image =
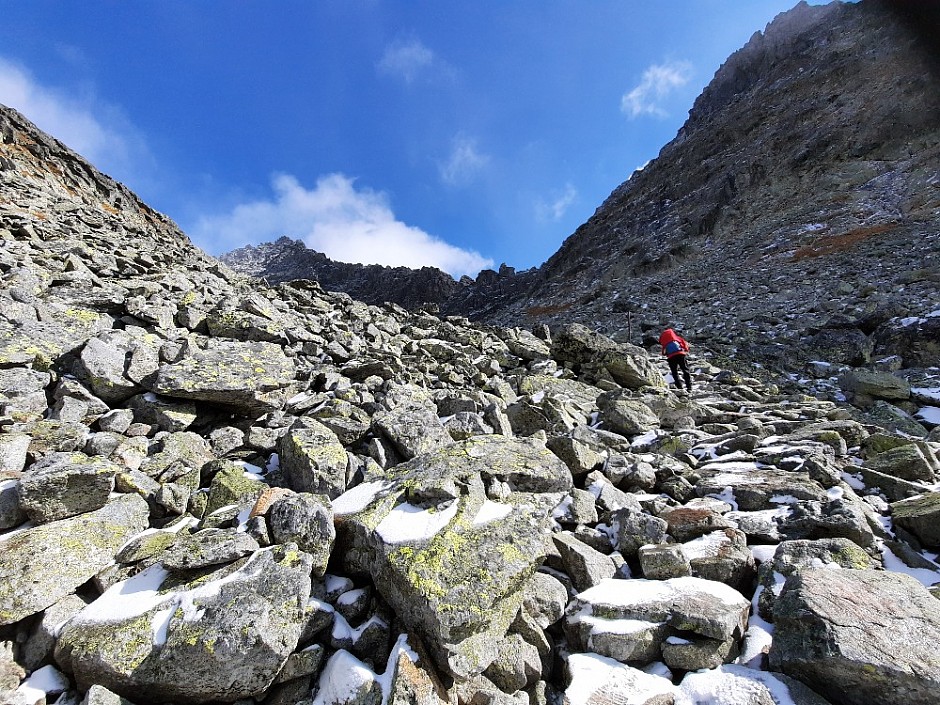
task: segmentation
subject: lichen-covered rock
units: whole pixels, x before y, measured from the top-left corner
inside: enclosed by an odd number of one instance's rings
[[[191,349],[178,362],[162,365],[149,387],[151,391],[171,397],[209,402],[231,407],[245,413],[261,413],[281,407],[294,390],[295,363],[285,355],[281,347],[268,342],[239,342],[217,341],[205,350]]]
[[[876,702],[892,705],[924,705],[935,703],[940,681],[940,654],[935,647],[940,637],[940,603],[917,580],[902,574],[869,570],[833,570],[822,568],[807,568],[788,577],[774,610],[774,639],[769,653],[770,667],[800,680],[835,702],[860,705]]]
[[[99,457],[92,457],[77,453],[53,453],[34,463],[20,479],[19,488],[19,501],[22,509],[35,524],[44,523],[99,509],[106,504],[115,484],[115,477],[120,468],[109,460]]]
[[[345,490],[348,461],[345,449],[334,432],[315,419],[307,417],[301,417],[291,425],[286,434],[279,439],[277,446],[282,471],[287,485],[295,491],[326,495],[331,499],[337,497]]]
[[[931,548],[940,548],[940,492],[927,492],[918,496],[892,503],[891,508],[892,519],[896,525],[912,533],[924,545]]]
[[[396,450],[405,459],[410,459],[424,453],[440,449],[453,441],[438,416],[433,404],[410,401],[378,414],[373,419],[373,428],[390,441]]]
[[[267,523],[274,543],[296,543],[300,548],[311,556],[313,568],[313,576],[319,578],[324,575],[333,547],[336,533],[333,522],[333,514],[329,500],[326,496],[302,493],[281,497],[271,506],[267,516]]]
[[[190,427],[197,418],[197,412],[195,404],[189,401],[161,397],[152,393],[133,396],[127,402],[127,407],[133,410],[135,421],[151,425],[163,431],[174,432],[184,431]]]
[[[173,584],[159,563],[109,590],[63,626],[56,648],[56,659],[72,672],[81,689],[97,683],[131,699],[145,692],[147,701],[190,703],[236,700],[260,695],[271,685],[289,654],[295,649],[303,623],[305,606],[311,590],[309,557],[290,544],[257,551],[251,557],[186,585]]]
[[[3,538],[0,554],[0,624],[10,624],[44,609],[53,604],[113,562],[115,554],[127,539],[148,527],[148,504],[138,495],[123,495],[112,500],[99,510],[30,528]]]
[[[495,647],[511,625],[523,600],[523,590],[544,556],[545,544],[537,528],[546,526],[548,512],[571,487],[571,477],[565,465],[543,446],[533,442],[494,436],[470,438],[396,466],[383,479],[357,486],[332,502],[339,530],[338,547],[348,565],[370,572],[379,591],[404,622],[432,646],[432,654],[440,667],[463,678],[481,673],[496,656]],[[487,490],[503,493],[499,502],[487,498]]]
[[[240,466],[230,461],[217,461],[219,467],[210,484],[205,511],[207,516],[225,507],[234,505],[241,506],[247,504],[250,510],[266,488],[265,483],[248,473]]]
[[[758,574],[762,589],[757,604],[761,617],[769,621],[773,621],[773,605],[782,590],[787,577],[800,570],[811,567],[815,568],[827,566],[857,570],[873,568],[873,562],[870,556],[858,545],[846,538],[828,538],[828,539],[784,541],[777,546],[772,560],[761,564]]]
[[[895,477],[911,481],[935,482],[935,473],[932,465],[918,446],[914,444],[908,444],[887,450],[865,461],[865,465],[869,469]]]
[[[208,528],[189,535],[182,536],[171,544],[160,556],[161,564],[170,571],[194,570],[233,562],[255,552],[259,547],[258,542],[244,532]]]
[[[48,405],[45,389],[51,382],[51,377],[48,372],[21,367],[17,367],[9,369],[0,369],[0,406],[5,414],[17,422],[26,422],[42,418]]]
[[[618,433],[629,436],[643,434],[660,426],[660,420],[650,408],[641,402],[633,399],[602,396],[600,401],[601,409],[600,419],[606,428]]]
[[[122,402],[141,390],[141,381],[158,370],[159,362],[154,342],[134,336],[123,330],[106,331],[95,338],[89,339],[82,349],[77,362],[77,374],[88,386],[94,395],[109,403]]]
[[[840,386],[855,404],[861,406],[871,406],[875,400],[903,401],[910,398],[910,384],[902,378],[887,372],[882,372],[863,369],[853,369],[840,379]]]

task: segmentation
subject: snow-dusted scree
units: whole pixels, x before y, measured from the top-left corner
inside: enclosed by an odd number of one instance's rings
[[[693,341],[692,394],[671,392],[658,351],[616,342],[584,326],[492,328],[393,305],[367,305],[304,280],[272,287],[237,275],[193,247],[174,225],[14,112],[0,107],[0,701],[11,703],[237,703],[351,705],[689,703],[936,703],[940,685],[940,566],[940,461],[938,361],[926,343],[916,349],[916,364],[896,360],[845,368],[823,397],[802,393],[830,379],[815,376],[802,391],[719,368],[705,347]],[[898,327],[926,331],[937,316],[918,316]],[[820,376],[842,364],[818,358]]]

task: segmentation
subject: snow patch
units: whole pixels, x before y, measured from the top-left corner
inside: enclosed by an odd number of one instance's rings
[[[595,701],[594,695],[602,688],[606,691],[616,692],[618,705],[638,705],[648,702],[658,695],[671,695],[676,692],[675,686],[664,677],[643,672],[598,654],[588,653],[584,654],[571,654],[567,660],[572,682],[565,691],[565,701],[570,705],[585,705]]]
[[[387,480],[374,481],[362,483],[342,494],[331,502],[335,517],[350,515],[361,511],[371,504],[382,493],[392,488],[395,484]]]
[[[400,504],[393,508],[374,530],[386,544],[395,544],[428,540],[448,525],[456,515],[459,508],[459,502],[453,500],[449,506],[443,509],[435,508],[424,508],[406,503]]]
[[[489,500],[486,500],[480,508],[473,521],[473,526],[480,526],[506,517],[513,511],[513,506]]]

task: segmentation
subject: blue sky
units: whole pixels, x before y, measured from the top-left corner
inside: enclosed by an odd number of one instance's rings
[[[212,255],[289,235],[339,260],[439,267],[457,276],[506,263],[519,269],[540,265],[617,187],[675,136],[693,102],[726,57],[796,0],[502,0],[461,1],[305,0],[134,0],[0,0],[0,102],[15,108],[175,220],[197,245]]]

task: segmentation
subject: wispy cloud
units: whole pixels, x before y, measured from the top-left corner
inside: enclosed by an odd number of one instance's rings
[[[249,243],[272,241],[283,235],[301,239],[310,247],[336,260],[356,263],[414,267],[435,266],[455,276],[475,275],[482,269],[492,267],[494,262],[474,252],[453,246],[419,228],[407,225],[396,218],[384,193],[365,188],[356,188],[354,179],[335,173],[318,178],[314,189],[306,189],[293,175],[279,174],[272,178],[273,198],[238,204],[227,214],[201,218],[191,230],[198,241],[213,243],[220,250],[230,250]]]
[[[82,95],[43,85],[24,67],[0,57],[0,102],[17,110],[43,130],[57,138],[99,168],[125,181],[132,182],[151,166],[152,158],[144,140],[140,134],[115,106],[104,104],[87,94]]]
[[[399,40],[387,46],[384,53],[377,66],[380,73],[397,77],[410,84],[416,80],[418,76],[432,68],[436,61],[435,53],[416,38],[403,41]]]
[[[458,134],[453,140],[451,150],[447,160],[439,165],[439,169],[442,180],[447,184],[453,186],[464,185],[472,181],[475,176],[488,165],[491,160],[490,156],[480,151],[477,140],[463,134]]]
[[[568,183],[561,192],[553,194],[549,199],[537,201],[535,205],[536,219],[541,222],[556,222],[562,219],[570,206],[577,202],[578,192],[572,184]]]
[[[685,61],[675,61],[662,64],[651,65],[645,70],[639,84],[623,95],[621,102],[621,110],[631,118],[635,118],[645,114],[663,117],[668,114],[661,104],[670,93],[688,83],[692,74],[692,63]]]

